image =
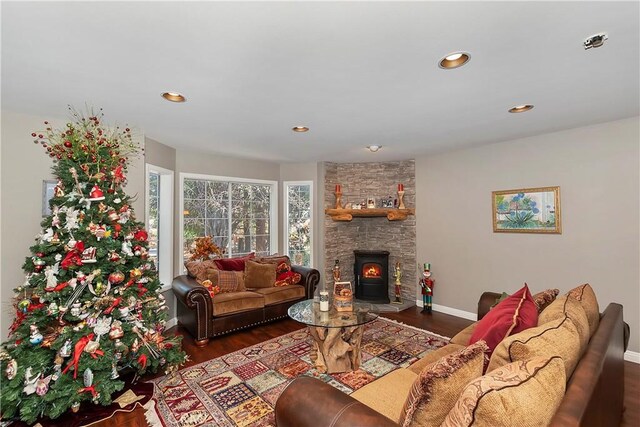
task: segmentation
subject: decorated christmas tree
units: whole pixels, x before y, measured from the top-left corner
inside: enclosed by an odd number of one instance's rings
[[[77,411],[81,403],[109,405],[115,392],[122,390],[125,384],[120,376],[131,371],[138,375],[164,368],[167,373],[175,371],[186,359],[178,338],[163,336],[167,311],[154,263],[149,259],[147,234],[142,223],[136,220],[131,205],[132,199],[123,192],[129,159],[140,153],[129,128],[106,128],[101,124],[102,114],[79,114],[70,108],[73,119],[64,129],[55,130],[45,121],[46,131],[31,134],[53,160],[53,172],[58,181],[50,203],[51,214],[42,221],[42,233],[38,235],[23,266],[26,275],[24,284],[15,290],[16,317],[10,328],[9,338],[0,351],[1,419],[19,419],[31,423],[40,417],[56,418],[68,410]]]

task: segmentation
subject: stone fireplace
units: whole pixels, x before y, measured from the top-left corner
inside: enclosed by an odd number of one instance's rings
[[[360,299],[357,288],[357,276],[351,267],[355,264],[355,251],[364,251],[374,249],[388,252],[387,268],[379,273],[386,278],[386,302],[394,299],[394,287],[393,268],[388,268],[400,261],[402,270],[401,293],[403,302],[414,305],[417,298],[416,230],[415,216],[411,215],[404,220],[390,221],[385,217],[377,217],[367,218],[355,217],[350,221],[334,221],[330,216],[324,215],[324,248],[325,270],[323,276],[329,288],[333,286],[331,269],[338,258],[342,267],[342,280],[352,282],[356,294],[356,298]],[[390,197],[396,199],[399,182],[404,185],[404,203],[409,208],[415,208],[415,164],[413,160],[406,161],[371,163],[325,163],[324,208],[335,208],[335,185],[340,184],[342,191],[342,203],[359,203],[373,197],[376,201]],[[388,304],[384,306],[389,310],[399,310],[407,307],[407,305]]]

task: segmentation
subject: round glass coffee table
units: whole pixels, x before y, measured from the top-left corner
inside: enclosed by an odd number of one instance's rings
[[[333,306],[327,313],[320,311],[318,302],[314,304],[313,300],[305,300],[292,305],[288,310],[288,315],[293,319],[308,326],[309,331],[314,340],[314,346],[310,353],[310,357],[317,370],[322,373],[335,373],[353,371],[359,368],[361,357],[361,343],[363,331],[363,325],[374,320],[378,317],[378,312],[372,304],[358,301],[353,301],[353,311],[336,311]]]

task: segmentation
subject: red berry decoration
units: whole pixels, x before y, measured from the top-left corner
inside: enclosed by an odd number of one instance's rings
[[[69,140],[65,140],[64,142],[64,146],[68,148],[71,148],[72,146],[72,144]]]
[[[41,258],[45,256],[45,254],[41,252],[39,252],[35,254],[37,255],[37,256]]]
[[[38,135],[36,133],[32,133],[31,135],[32,137],[36,137]]]

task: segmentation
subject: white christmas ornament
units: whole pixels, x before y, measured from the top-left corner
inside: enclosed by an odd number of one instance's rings
[[[67,211],[65,228],[70,231],[70,230],[79,228],[79,221],[78,217],[80,212],[79,211],[74,209],[75,208],[69,208]]]
[[[37,395],[42,396],[47,393],[47,392],[49,388],[49,383],[52,379],[52,375],[46,376],[48,377],[38,379],[37,383],[36,381],[35,391]]]
[[[40,243],[50,242],[52,238],[54,233],[52,228],[47,228],[45,231],[45,233],[40,235]]]
[[[40,373],[33,375],[32,372],[32,367],[29,367],[26,369],[25,376],[23,392],[28,395],[33,394],[36,390],[36,383],[40,377]]]
[[[57,275],[59,272],[59,264],[57,263],[53,266],[47,266],[45,270],[44,274],[46,278],[46,284],[45,289],[50,291],[54,289],[58,284],[57,279]]]
[[[8,363],[6,368],[5,371],[6,374],[8,379],[11,380],[15,377],[17,373],[18,367],[17,361],[15,359],[11,359]]]

